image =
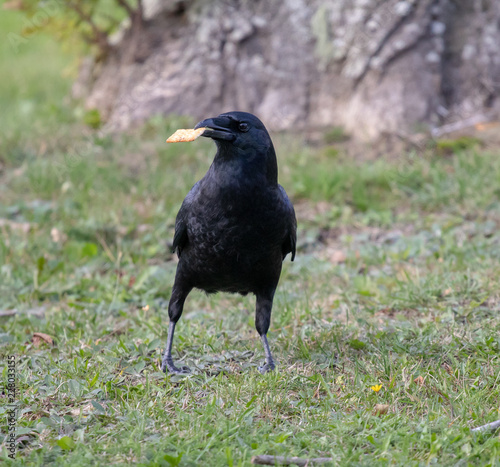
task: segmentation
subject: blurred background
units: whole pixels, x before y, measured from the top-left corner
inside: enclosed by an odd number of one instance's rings
[[[105,383],[127,392],[134,383],[140,397],[147,397],[142,378],[159,360],[176,260],[170,251],[175,216],[187,191],[207,171],[216,149],[203,137],[192,143],[167,145],[164,140],[178,128],[192,128],[197,121],[234,109],[256,113],[269,129],[278,153],[280,181],[294,202],[299,224],[297,261],[285,264],[271,328],[282,366],[313,362],[325,370],[323,383],[301,380],[299,391],[331,382],[331,348],[342,354],[346,386],[335,386],[335,394],[349,406],[362,384],[395,381],[385,357],[390,351],[409,375],[429,368],[444,381],[453,380],[454,365],[463,365],[459,391],[473,391],[449,417],[438,398],[456,383],[429,393],[419,410],[398,405],[402,417],[433,408],[448,428],[460,412],[467,419],[497,410],[495,371],[485,370],[499,349],[500,169],[500,2],[481,0],[284,0],[280,1],[196,0],[7,0],[0,3],[0,343],[18,354],[30,353],[25,386],[52,395],[63,381],[74,381],[60,392],[87,402],[105,394],[117,408],[121,399]],[[237,364],[257,366],[260,351],[253,332],[252,298],[191,294],[178,345],[180,354],[229,372],[230,358],[203,362],[199,354],[224,355],[228,347],[241,353]],[[68,403],[53,397],[49,406],[28,391],[24,397],[38,415],[21,419],[26,446],[36,446],[35,425],[54,446],[61,425],[71,433],[77,429],[62,419]],[[112,439],[102,459],[101,433],[90,431],[87,458],[127,462],[128,444],[141,439],[124,420],[114,422],[131,438],[114,447]],[[352,449],[360,458],[378,448],[332,426],[318,425],[321,434],[329,432],[324,444],[354,442]],[[186,456],[206,445],[202,432],[180,418],[171,423],[199,445],[185,445]],[[311,443],[298,435],[261,445],[278,450],[290,441],[292,455]],[[36,330],[58,339],[58,352],[31,340]],[[91,383],[83,366],[91,357],[100,376]],[[418,462],[428,462],[423,445],[409,450]],[[247,442],[255,435],[250,424],[238,434]],[[249,459],[248,449],[230,441],[230,448]],[[106,411],[106,404],[100,401],[86,412]],[[226,423],[207,415],[203,426]],[[55,422],[38,420],[53,409]],[[134,443],[137,460],[147,447]],[[456,439],[451,433],[441,445],[450,447]],[[151,438],[147,444],[154,452],[160,440]],[[63,443],[54,448],[68,453],[72,448]],[[457,453],[467,459],[472,446]]]
[[[3,2],[5,59],[18,60],[37,48],[46,70],[57,70],[61,87],[49,80],[67,99],[76,98],[86,111],[85,121],[92,126],[124,131],[155,116],[186,115],[199,120],[208,114],[238,108],[258,114],[272,130],[310,130],[338,127],[357,140],[370,142],[385,136],[414,141],[414,134],[424,133],[436,137],[494,120],[498,114],[500,59],[498,49],[500,8],[496,3],[479,0],[456,2],[449,0],[322,1],[246,2],[204,2],[184,0],[101,1],[14,0]]]
[[[296,202],[304,202],[306,217],[319,208],[325,216],[315,229],[330,229],[331,222],[358,214],[376,223],[390,223],[405,204],[428,209],[431,204],[470,203],[486,190],[483,199],[497,200],[496,181],[490,185],[476,172],[487,171],[486,177],[496,177],[496,160],[481,154],[497,150],[500,139],[498,119],[500,84],[500,6],[497,2],[471,1],[297,1],[269,2],[161,0],[71,0],[10,0],[1,3],[0,90],[1,163],[4,279],[19,280],[5,291],[15,304],[22,289],[27,297],[40,292],[30,269],[20,273],[9,255],[24,242],[9,241],[9,235],[41,228],[47,245],[27,242],[40,267],[34,273],[50,277],[44,258],[56,271],[67,263],[48,254],[58,245],[68,255],[102,254],[115,262],[109,243],[127,240],[144,242],[152,256],[164,250],[164,242],[171,237],[172,223],[183,196],[210,163],[211,154],[206,141],[168,148],[163,142],[172,130],[233,108],[257,113],[274,135],[281,160],[281,180]],[[474,191],[474,175],[481,188]]]

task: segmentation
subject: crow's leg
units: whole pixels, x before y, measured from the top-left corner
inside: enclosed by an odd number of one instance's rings
[[[177,374],[189,373],[190,369],[186,366],[179,369],[174,365],[171,352],[175,328],[177,322],[181,317],[185,300],[191,289],[191,287],[180,287],[178,282],[182,282],[177,274],[174,284],[168,310],[170,320],[168,334],[166,349],[162,361],[162,371],[166,373]]]
[[[266,336],[269,328],[274,293],[274,289],[272,292],[265,295],[257,294],[256,299],[256,315],[255,324],[262,341],[265,353],[265,364],[258,369],[262,374],[275,369],[275,366]]]
[[[267,336],[264,334],[260,336],[264,347],[265,355],[265,361],[266,363],[258,368],[261,373],[264,374],[275,369],[275,365],[269,346],[267,339]]]

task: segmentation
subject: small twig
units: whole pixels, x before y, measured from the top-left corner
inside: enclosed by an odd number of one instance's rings
[[[142,27],[143,19],[143,4],[142,0],[137,0],[137,8],[134,10],[126,0],[117,0],[117,2],[120,6],[126,10],[129,16],[132,23],[136,25],[135,27],[140,28]]]
[[[448,124],[442,126],[437,128],[432,129],[431,133],[434,138],[438,138],[444,135],[465,129],[473,126],[477,124],[487,122],[491,120],[491,116],[483,114],[478,114],[462,120]]]
[[[486,424],[472,429],[471,431],[473,432],[477,432],[494,431],[499,428],[500,428],[500,420],[497,420],[497,421]]]
[[[103,51],[109,51],[110,47],[107,34],[103,31],[97,27],[91,16],[84,12],[80,6],[76,3],[70,1],[67,2],[68,6],[76,12],[80,17],[84,21],[91,27],[94,37],[93,38],[93,42],[97,43]]]
[[[268,455],[260,455],[254,456],[251,460],[252,464],[267,465],[290,465],[294,464],[303,467],[316,464],[322,464],[333,461],[333,458],[314,458],[308,459],[296,457],[288,457]]]
[[[126,0],[117,0],[117,2],[120,6],[126,10],[128,14],[131,18],[134,16],[135,12]]]
[[[19,314],[34,315],[38,317],[43,317],[45,312],[46,308],[45,306],[39,306],[41,307],[36,307],[25,311],[21,311],[17,309],[4,310],[0,310],[0,317],[11,317],[16,315]]]
[[[14,309],[10,310],[0,310],[0,317],[8,317],[15,316],[18,312],[18,310],[17,309]]]

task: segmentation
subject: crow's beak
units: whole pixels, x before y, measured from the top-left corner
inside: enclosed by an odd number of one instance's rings
[[[206,119],[200,122],[195,126],[195,129],[206,127],[206,129],[201,136],[208,137],[217,140],[233,141],[235,138],[235,136],[230,129],[223,125],[228,123],[227,119],[220,117]]]

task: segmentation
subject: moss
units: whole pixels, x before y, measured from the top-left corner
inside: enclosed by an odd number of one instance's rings
[[[102,123],[100,113],[97,109],[90,109],[84,114],[83,119],[85,124],[94,129],[99,129]]]
[[[468,136],[462,136],[455,139],[441,139],[436,141],[436,148],[438,153],[443,155],[454,154],[461,151],[471,148],[477,145],[482,141],[477,138]]]

